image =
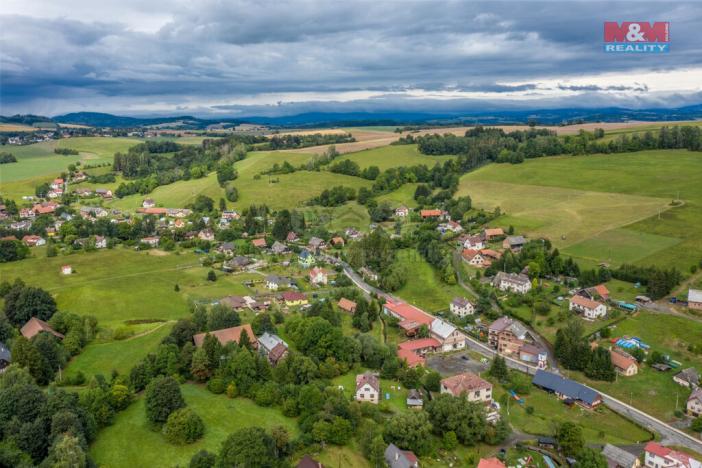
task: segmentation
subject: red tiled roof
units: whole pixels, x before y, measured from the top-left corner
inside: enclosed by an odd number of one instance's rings
[[[421,338],[423,339],[412,340],[403,342],[398,345],[399,350],[408,350],[413,351],[430,347],[437,348],[441,346],[441,343],[437,340],[433,338]]]
[[[297,301],[302,301],[306,299],[306,297],[303,293],[292,291],[287,291],[281,294],[284,301],[288,302]]]
[[[490,458],[484,459],[481,458],[480,460],[477,468],[505,468],[505,464],[503,463],[498,459],[494,457]]]
[[[462,252],[462,256],[467,259],[470,260],[472,259],[477,255],[481,253],[477,250],[473,249],[464,249]]]
[[[446,387],[454,396],[457,396],[464,392],[468,392],[483,389],[491,389],[493,385],[474,374],[469,372],[465,372],[442,380],[441,382],[442,386]]]
[[[267,245],[265,238],[258,238],[252,240],[252,245],[259,248],[264,247],[268,246]]]
[[[442,211],[438,209],[425,209],[420,211],[420,213],[421,217],[425,218],[426,217],[437,217],[442,215]]]
[[[256,337],[252,329],[250,324],[245,324],[240,326],[217,330],[209,332],[209,334],[216,337],[223,346],[233,341],[239,343],[242,331],[244,331],[248,334],[250,342],[255,349],[258,344]],[[198,347],[202,346],[207,333],[201,333],[193,336],[194,343]]]
[[[338,303],[338,305],[341,309],[351,313],[355,312],[357,305],[355,302],[345,298],[341,298]]]
[[[360,374],[356,376],[356,390],[360,389],[360,388],[366,384],[368,384],[375,390],[379,392],[380,388],[380,384],[379,381],[378,376],[373,374],[369,372],[365,372],[364,374]]]
[[[574,295],[569,301],[576,304],[589,309],[594,309],[601,305],[599,302],[591,300],[585,297],[578,295]]]
[[[137,209],[137,213],[138,212],[145,214],[158,215],[162,215],[167,214],[168,211],[167,208],[152,207],[150,208],[143,208]]]
[[[655,442],[651,441],[652,442],[648,442],[644,449],[646,453],[647,452],[662,457],[667,457],[671,453],[671,449],[663,446]]]
[[[416,322],[421,325],[421,324],[430,325],[435,318],[419,309],[407,303],[403,303],[387,302],[384,307],[393,313],[402,318],[402,321],[407,321]]]
[[[36,317],[32,317],[21,329],[21,333],[25,338],[30,339],[36,335],[41,332],[46,332],[51,334],[55,336],[60,339],[64,339],[64,335],[59,333],[54,330],[45,322],[41,320]]]
[[[609,296],[609,292],[607,288],[604,284],[601,284],[594,286],[595,291],[601,296],[601,297],[606,298]]]
[[[502,228],[488,228],[484,230],[486,237],[499,236],[505,235],[504,234],[504,232]]]
[[[636,359],[631,356],[625,355],[624,353],[614,350],[610,351],[611,360],[612,364],[616,367],[620,369],[626,370],[632,365],[637,365]]]
[[[421,356],[410,350],[405,350],[401,349],[397,351],[397,357],[401,360],[406,360],[408,367],[414,367],[418,365],[424,365],[425,361],[425,358]]]

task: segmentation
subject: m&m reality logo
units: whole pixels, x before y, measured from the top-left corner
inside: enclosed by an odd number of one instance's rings
[[[610,53],[668,53],[670,49],[670,33],[669,22],[656,22],[652,23],[648,22],[608,22],[604,22],[604,51]]]

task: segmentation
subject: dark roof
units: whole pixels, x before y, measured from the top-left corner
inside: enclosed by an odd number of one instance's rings
[[[537,386],[557,393],[571,399],[581,401],[591,406],[600,399],[599,393],[579,383],[542,370],[538,370],[534,377],[532,383]]]
[[[324,466],[319,462],[315,460],[309,455],[305,455],[296,466],[298,468],[323,468]]]
[[[12,361],[11,357],[11,353],[4,343],[0,342],[0,361],[5,361],[9,363]]]

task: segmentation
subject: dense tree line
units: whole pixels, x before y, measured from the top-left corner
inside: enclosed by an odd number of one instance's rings
[[[269,150],[290,149],[324,145],[353,142],[357,140],[349,133],[337,133],[323,134],[317,133],[315,134],[294,134],[276,135],[269,138],[268,142],[259,147],[263,150]]]
[[[69,148],[55,148],[54,151],[55,154],[66,155],[78,155],[79,151],[75,149]]]
[[[342,205],[348,201],[356,199],[356,191],[353,187],[340,186],[336,186],[329,189],[325,189],[317,196],[310,200],[309,204],[322,205],[320,206],[331,207]]]
[[[656,266],[639,266],[628,264],[623,264],[619,268],[612,270],[611,274],[614,278],[633,283],[640,283],[646,286],[647,295],[654,300],[659,299],[669,294],[682,280],[682,274],[674,267],[670,269],[666,270]]]
[[[570,321],[557,331],[554,349],[556,357],[566,369],[582,371],[591,379],[609,381],[614,381],[616,376],[615,370],[611,360],[609,351],[599,347],[592,349],[584,336],[584,327],[579,320],[575,319]]]
[[[564,258],[560,256],[558,249],[552,249],[552,245],[548,239],[538,239],[527,242],[518,253],[514,253],[508,250],[504,251],[501,258],[493,262],[491,266],[486,269],[486,275],[493,275],[499,271],[504,271],[514,273],[518,273],[528,266],[529,276],[533,278],[538,277],[557,276],[561,275],[574,277],[578,277],[580,274],[579,266],[569,257]]]

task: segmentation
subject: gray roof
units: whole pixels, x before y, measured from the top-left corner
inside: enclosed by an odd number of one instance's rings
[[[11,353],[4,343],[0,342],[0,360],[3,360],[9,363],[10,362],[12,361],[11,357]]]
[[[275,241],[270,249],[274,252],[279,253],[285,252],[287,250],[287,246],[286,246],[278,241]]]
[[[277,345],[281,343],[287,348],[288,346],[281,338],[276,335],[266,332],[262,335],[258,339],[259,344],[268,352],[269,352]]]
[[[431,324],[431,332],[436,334],[443,338],[446,338],[452,334],[457,328],[449,323],[437,318]]]
[[[495,285],[499,285],[503,281],[509,282],[515,284],[524,284],[531,283],[527,275],[521,274],[508,273],[502,272],[498,272],[495,277],[494,282]]]
[[[603,447],[602,454],[608,461],[614,462],[618,466],[627,467],[633,467],[638,457],[637,456],[611,444],[607,444]]]
[[[526,243],[525,237],[521,236],[508,236],[506,239],[507,243],[511,246],[518,245],[522,245]]]
[[[461,297],[456,297],[452,300],[452,304],[453,304],[459,307],[464,307],[471,303],[468,299]]]
[[[266,278],[266,282],[269,283],[273,283],[279,285],[286,285],[290,284],[290,282],[289,278],[284,277],[276,275],[268,275]]]
[[[596,391],[577,382],[562,377],[558,375],[541,370],[537,370],[532,382],[535,385],[550,391],[552,391],[574,400],[582,401],[589,405],[593,404],[600,399],[600,395]]]
[[[402,449],[391,443],[385,450],[385,460],[390,468],[410,468],[414,465],[407,459],[407,457]]]
[[[688,302],[702,302],[702,290],[692,289],[691,287],[688,292]]]
[[[677,378],[685,381],[692,384],[696,385],[700,382],[700,377],[698,371],[694,368],[691,367],[683,370],[676,375]]]

